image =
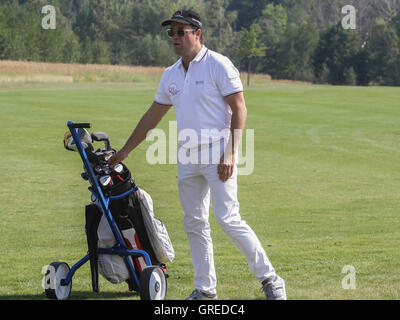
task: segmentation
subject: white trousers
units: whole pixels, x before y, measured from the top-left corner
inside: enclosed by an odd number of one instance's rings
[[[178,162],[178,186],[181,204],[184,212],[184,227],[188,237],[194,271],[194,280],[195,288],[212,294],[216,293],[217,279],[214,264],[213,246],[210,231],[209,217],[210,197],[212,202],[213,211],[220,226],[232,240],[244,257],[255,276],[261,282],[276,274],[259,240],[253,231],[241,217],[239,211],[239,203],[237,199],[237,170],[236,165],[232,177],[225,182],[220,181],[217,170],[219,164],[183,164]]]

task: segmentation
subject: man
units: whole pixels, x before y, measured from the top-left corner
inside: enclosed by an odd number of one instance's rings
[[[132,150],[138,146],[146,137],[147,133],[156,126],[171,107],[175,107],[180,144],[178,150],[178,186],[180,199],[184,214],[184,226],[188,237],[194,271],[194,281],[195,289],[187,300],[217,299],[216,285],[217,281],[214,265],[213,250],[209,221],[209,207],[211,198],[214,212],[220,226],[228,235],[246,259],[252,271],[263,286],[267,299],[286,299],[285,282],[277,275],[257,237],[250,227],[241,219],[237,197],[237,150],[246,121],[247,113],[243,92],[243,88],[238,72],[229,59],[206,48],[203,44],[201,19],[198,14],[192,11],[179,10],[170,19],[163,22],[161,26],[169,26],[168,33],[171,39],[174,50],[181,58],[164,72],[153,104],[144,115],[122,149],[109,161],[112,166],[124,160]],[[197,139],[184,143],[190,135],[188,130],[196,133]],[[218,162],[209,160],[218,154]],[[188,154],[192,161],[185,161]]]

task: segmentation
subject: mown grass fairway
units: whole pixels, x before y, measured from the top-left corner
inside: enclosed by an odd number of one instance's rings
[[[251,176],[239,176],[239,196],[242,216],[258,235],[274,266],[286,282],[288,299],[398,299],[400,284],[399,218],[400,196],[400,89],[268,84],[253,86],[246,90],[248,113],[247,128],[255,130],[255,170]],[[0,226],[0,299],[46,299],[41,285],[41,268],[54,261],[65,261],[71,266],[86,254],[87,246],[84,231],[84,206],[91,200],[87,182],[81,180],[82,163],[77,153],[67,152],[61,144],[68,120],[93,123],[92,131],[106,131],[115,149],[121,147],[143,113],[153,100],[158,83],[147,84],[38,84],[0,85],[0,177]],[[167,227],[176,252],[175,262],[169,264],[168,299],[183,299],[192,292],[192,269],[187,240],[183,228],[183,216],[178,197],[175,165],[149,165],[146,161],[146,151],[151,142],[144,142],[125,162],[132,172],[137,183],[153,197],[156,215]],[[211,215],[218,282],[219,299],[266,299],[242,256],[219,227]],[[74,275],[71,299],[140,299],[137,295],[128,292],[125,284],[113,285],[101,278],[99,295],[91,292],[89,265],[85,265]],[[355,266],[356,274],[356,290],[342,289],[342,268],[347,265]],[[159,126],[168,132],[168,121],[175,119],[172,109]]]

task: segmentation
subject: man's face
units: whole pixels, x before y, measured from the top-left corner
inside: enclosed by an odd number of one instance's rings
[[[196,32],[191,31],[196,29],[192,26],[179,23],[175,22],[171,22],[170,28],[174,31],[174,35],[171,38],[172,43],[174,50],[177,55],[182,56],[188,55],[195,50],[196,46],[200,45],[200,40],[201,30],[194,31]],[[180,36],[177,34],[179,29],[184,30],[184,35]]]

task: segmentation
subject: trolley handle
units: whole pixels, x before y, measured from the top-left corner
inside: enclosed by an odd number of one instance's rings
[[[72,121],[68,121],[68,126],[71,128],[90,128],[93,126],[89,123],[73,123]]]

